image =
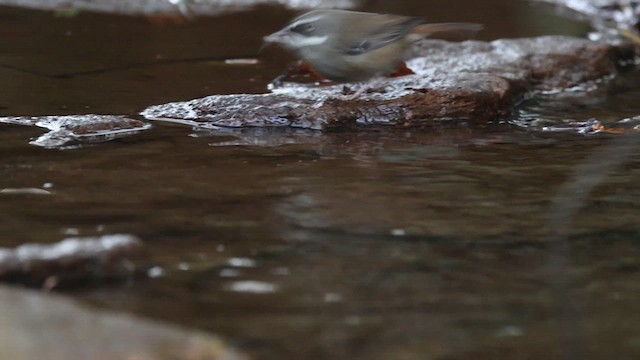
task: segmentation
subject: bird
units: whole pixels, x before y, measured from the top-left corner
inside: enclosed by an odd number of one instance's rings
[[[300,59],[310,64],[311,68],[324,77],[336,83],[355,82],[363,82],[390,74],[403,63],[412,44],[434,33],[456,31],[468,31],[475,32],[482,29],[482,25],[473,23],[428,23],[420,17],[329,9],[310,11],[295,18],[280,30],[262,38],[265,43],[276,43],[295,53]]]

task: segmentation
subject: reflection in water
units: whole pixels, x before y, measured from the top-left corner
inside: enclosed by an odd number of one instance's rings
[[[541,94],[525,102],[520,106],[511,122],[516,125],[539,130],[566,130],[575,131],[576,127],[588,129],[591,125],[588,121],[597,121],[607,127],[615,129],[637,131],[640,127],[640,119],[636,118],[640,111],[640,104],[637,100],[640,96],[640,70],[627,69],[618,76],[600,83],[588,84],[583,87],[569,91],[557,93]]]
[[[22,151],[2,160],[3,187],[13,188],[55,183],[55,193],[45,197],[6,197],[0,205],[6,231],[39,241],[60,239],[60,231],[73,227],[82,237],[99,231],[133,233],[144,239],[164,276],[115,288],[87,290],[76,294],[93,303],[206,329],[238,341],[258,358],[348,358],[389,359],[401,352],[407,359],[488,357],[506,359],[547,349],[549,358],[562,359],[567,348],[557,321],[567,312],[554,306],[558,294],[566,294],[575,316],[569,320],[578,327],[582,351],[599,354],[636,351],[626,343],[634,339],[638,297],[636,276],[640,268],[637,216],[640,193],[635,185],[640,177],[638,151],[618,151],[607,137],[586,138],[574,135],[561,138],[505,129],[409,129],[398,132],[380,130],[356,133],[296,134],[293,143],[273,146],[211,146],[215,137],[189,137],[190,128],[160,125],[148,131],[148,135],[69,152],[35,152],[18,137],[3,145]],[[610,169],[603,181],[583,199],[571,196],[582,205],[566,234],[571,260],[562,271],[567,274],[562,293],[549,285],[560,274],[549,264],[550,254],[563,254],[546,242],[554,229],[550,216],[565,225],[564,217],[549,213],[558,189],[572,179],[576,164],[601,164],[589,156],[601,153],[629,165]],[[9,130],[24,133],[23,127]]]
[[[636,166],[613,167],[594,190],[579,185],[586,198],[570,196],[567,204],[580,205],[566,233],[568,252],[547,243],[556,228],[549,218],[568,226],[567,217],[550,212],[559,188],[570,181],[575,164],[602,164],[590,154],[605,154],[631,164],[639,160],[636,150],[616,148],[608,139],[553,139],[530,133],[450,129],[437,135],[419,131],[326,134],[312,142],[272,147],[209,147],[210,138],[176,137],[170,148],[183,150],[170,156],[161,146],[150,153],[164,154],[165,175],[187,167],[195,197],[180,198],[172,212],[188,212],[208,221],[190,222],[188,235],[155,233],[160,246],[154,249],[168,263],[190,263],[189,270],[172,273],[160,282],[137,283],[132,287],[85,293],[84,297],[103,306],[126,307],[132,311],[193,325],[240,339],[259,358],[291,357],[386,359],[401,351],[409,359],[422,359],[425,355],[455,358],[481,357],[510,358],[515,354],[531,354],[545,347],[553,360],[564,358],[567,344],[557,321],[569,313],[583,352],[614,354],[621,345],[627,351],[635,350],[603,334],[609,323],[629,317],[638,300],[634,278],[640,268],[640,250],[635,244],[640,194],[634,185],[640,174]],[[187,153],[194,148],[206,153],[208,166],[189,166]],[[616,339],[633,339],[634,327],[628,320],[615,329]],[[145,193],[154,198],[172,183],[162,182]],[[555,254],[571,260],[560,270],[549,259]],[[551,286],[563,272],[566,276],[561,290]],[[560,294],[572,311],[555,306]],[[216,244],[227,244],[222,256],[217,256]],[[160,216],[180,230],[179,221]],[[163,132],[177,129],[155,129],[161,139]],[[463,141],[460,133],[469,135],[473,141]],[[256,226],[241,219],[255,219]],[[435,141],[448,137],[459,141]],[[594,171],[604,175],[604,167]],[[184,249],[186,238],[192,244]]]
[[[621,135],[584,159],[582,163],[575,167],[573,174],[558,190],[548,211],[548,222],[551,232],[547,241],[549,245],[549,258],[547,265],[550,276],[549,282],[554,290],[554,297],[561,316],[560,326],[564,331],[561,338],[564,342],[566,357],[584,358],[585,349],[584,340],[578,335],[581,331],[579,312],[571,304],[571,295],[569,291],[571,284],[571,270],[572,254],[569,237],[575,219],[579,212],[588,202],[590,194],[597,186],[601,185],[610,173],[638,152],[640,148],[640,137],[636,135]]]

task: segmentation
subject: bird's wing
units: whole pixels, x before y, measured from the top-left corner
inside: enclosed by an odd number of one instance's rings
[[[394,16],[385,22],[384,22],[374,30],[367,33],[354,43],[346,44],[346,55],[359,55],[382,47],[400,39],[417,26],[424,23],[424,19],[417,17],[398,17]]]

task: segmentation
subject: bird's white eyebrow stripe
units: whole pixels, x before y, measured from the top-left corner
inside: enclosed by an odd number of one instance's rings
[[[317,16],[301,19],[296,21],[292,23],[288,26],[289,28],[293,28],[301,24],[313,22],[318,20],[323,16],[321,15]]]
[[[300,47],[307,46],[319,45],[327,41],[328,37],[329,36],[314,36],[310,37],[299,37],[294,40],[293,40],[296,45],[296,46]]]

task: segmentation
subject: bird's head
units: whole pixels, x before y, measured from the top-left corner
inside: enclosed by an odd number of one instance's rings
[[[327,41],[332,29],[336,25],[333,20],[336,20],[331,15],[331,11],[325,10],[316,10],[297,17],[282,29],[263,38],[266,43],[277,43],[293,50],[298,50],[306,47],[322,45]]]

